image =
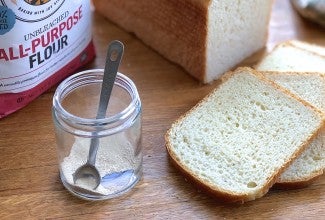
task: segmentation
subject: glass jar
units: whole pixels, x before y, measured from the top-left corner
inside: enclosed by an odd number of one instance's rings
[[[96,69],[81,72],[71,76],[62,82],[58,87],[53,98],[53,119],[55,127],[58,158],[61,179],[63,184],[71,193],[85,199],[94,200],[101,200],[116,197],[130,190],[138,182],[142,175],[141,119],[141,102],[135,85],[129,78],[118,72],[112,91],[107,110],[106,117],[102,119],[96,119],[100,93],[103,76],[103,69]],[[97,139],[99,144],[95,162],[95,166],[99,172],[100,176],[100,184],[95,189],[85,184],[80,185],[74,179],[74,174],[76,170],[87,162],[89,153],[90,143],[92,139]]]

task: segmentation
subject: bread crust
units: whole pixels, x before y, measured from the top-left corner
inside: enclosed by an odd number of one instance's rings
[[[324,174],[324,169],[325,169],[324,167],[316,170],[315,170],[307,176],[304,177],[299,179],[291,180],[287,181],[280,178],[278,180],[275,184],[274,186],[275,188],[284,189],[295,189],[302,188],[306,187],[310,185]],[[321,130],[321,131],[317,132],[320,133],[324,132],[325,128],[325,126],[323,126]],[[317,137],[319,137],[318,135]]]
[[[319,75],[321,77],[325,77],[325,71],[324,73],[318,72],[298,72],[288,71],[284,72],[274,71],[263,71],[265,70],[261,71],[257,70],[258,71],[264,75],[266,74],[264,73],[269,74],[277,74],[281,75],[285,74],[290,75],[306,75],[310,74]]]
[[[221,78],[222,82],[210,93],[192,108],[173,123],[172,127],[168,130],[165,136],[165,145],[168,153],[170,157],[171,161],[175,166],[184,175],[199,188],[208,194],[220,200],[227,202],[236,202],[245,203],[243,202],[254,200],[261,197],[266,194],[269,190],[276,182],[280,176],[293,161],[296,158],[303,152],[310,143],[317,135],[324,126],[325,115],[319,110],[305,101],[296,96],[272,81],[263,76],[263,74],[255,70],[248,67],[239,67],[233,72],[229,71]],[[300,147],[297,151],[293,153],[291,157],[276,171],[269,178],[264,186],[258,191],[253,194],[237,194],[230,191],[226,191],[219,188],[208,183],[201,179],[184,165],[180,162],[178,158],[171,149],[172,145],[169,140],[169,137],[173,126],[179,123],[200,105],[208,100],[211,95],[226,81],[230,79],[233,75],[240,71],[244,71],[249,72],[268,84],[281,91],[289,97],[295,99],[299,101],[305,106],[312,109],[322,118],[322,123],[318,127]]]
[[[125,1],[117,0],[92,0],[97,11],[115,23],[126,29],[128,32],[132,32],[148,45],[156,50],[167,58],[179,64],[194,77],[203,82],[205,81],[206,64],[207,24],[207,19],[208,10],[211,0],[130,0]],[[160,10],[152,10],[158,8]]]
[[[314,51],[306,49],[306,48],[301,47],[297,46],[293,43],[291,42],[295,40],[289,40],[284,43],[293,47],[298,48],[305,51],[310,53],[324,58],[325,60],[325,56]],[[321,45],[311,44],[309,45],[319,46]],[[325,46],[324,49],[325,51]]]
[[[317,172],[313,173],[309,176],[307,178],[301,179],[298,181],[290,181],[276,182],[273,187],[277,189],[287,189],[285,190],[292,189],[298,189],[306,187],[312,184],[313,183],[323,175],[324,171],[323,169]]]

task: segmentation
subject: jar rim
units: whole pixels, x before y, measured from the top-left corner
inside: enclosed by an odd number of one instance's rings
[[[133,112],[137,109],[137,105],[141,107],[141,103],[137,89],[135,85],[132,80],[123,74],[118,71],[114,84],[117,85],[117,80],[121,80],[122,82],[127,84],[130,89],[131,90],[127,89],[127,91],[131,97],[131,101],[128,106],[121,111],[111,116],[100,119],[92,118],[85,118],[74,115],[67,111],[61,104],[61,100],[65,97],[65,92],[64,94],[65,89],[72,85],[72,84],[83,76],[85,76],[90,73],[95,73],[104,76],[104,69],[90,69],[92,70],[87,70],[74,74],[70,76],[60,83],[60,84],[57,88],[53,97],[53,107],[55,110],[60,112],[60,114],[64,119],[69,120],[70,123],[88,126],[99,126],[107,124],[112,124],[120,120],[126,119],[131,116]]]

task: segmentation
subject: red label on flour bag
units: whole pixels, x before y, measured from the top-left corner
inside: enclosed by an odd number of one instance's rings
[[[45,91],[69,75],[78,68],[90,61],[95,55],[91,37],[91,23],[90,0],[84,0],[74,1],[68,0],[0,0],[0,118],[5,116],[23,107]]]

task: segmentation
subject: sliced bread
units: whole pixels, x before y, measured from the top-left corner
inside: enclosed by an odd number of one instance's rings
[[[323,113],[302,100],[297,99],[283,90],[276,84],[268,80],[259,73],[249,68],[239,68],[235,72],[226,74],[222,79],[222,83],[211,93],[188,112],[172,124],[165,137],[167,150],[173,163],[178,167],[187,178],[212,195],[229,202],[254,200],[263,196],[275,182],[279,176],[289,165],[305,148],[322,127],[324,123],[324,117]]]
[[[325,48],[317,45],[296,40],[292,40],[287,42],[279,44],[271,53],[264,58],[256,68],[258,70],[265,70],[264,75],[318,108],[323,111],[325,111],[325,81],[324,76]],[[325,147],[324,132],[318,135],[317,137],[300,157],[296,159],[293,163],[280,177],[275,186],[283,188],[294,188],[303,187],[308,185],[323,174],[325,167]],[[295,51],[299,54],[298,55],[292,56],[288,56]],[[275,70],[278,72],[266,72]],[[283,72],[285,71],[296,71],[294,72]],[[308,71],[303,73],[302,70]]]
[[[302,41],[294,40],[290,40],[292,41],[287,42],[293,45],[302,49],[304,49],[308,51],[316,53],[322,56],[325,56],[325,47],[318,45],[309,43]]]
[[[257,64],[255,68],[260,71],[268,71],[291,72],[324,72],[325,68],[325,57],[312,51],[307,50],[301,46],[295,46],[294,44],[287,42],[278,45]]]
[[[283,188],[294,188],[308,186],[313,180],[322,175],[325,168],[325,131],[322,131],[317,137],[303,153],[302,155],[297,158],[279,178],[275,186]],[[324,112],[325,112],[325,74],[317,73],[297,73],[287,72],[283,73],[279,72],[264,72],[264,75],[303,99],[310,103]]]

